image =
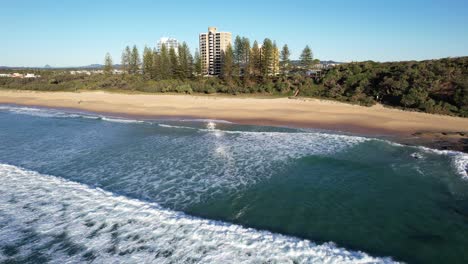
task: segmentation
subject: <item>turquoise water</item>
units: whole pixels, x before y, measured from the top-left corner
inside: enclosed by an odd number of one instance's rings
[[[45,109],[0,105],[0,262],[61,263],[65,262],[192,263],[389,263],[394,261],[412,263],[468,263],[468,156],[461,153],[398,145],[384,140],[306,130],[241,125],[207,120],[166,120],[140,121]]]

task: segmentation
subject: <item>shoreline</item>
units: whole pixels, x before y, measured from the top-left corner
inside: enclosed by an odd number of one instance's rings
[[[296,128],[309,128],[374,137],[389,139],[399,143],[411,145],[420,145],[437,149],[462,151],[468,153],[468,118],[437,115],[386,108],[380,105],[367,107],[326,100],[310,98],[291,99],[287,98],[270,98],[207,96],[195,95],[139,94],[110,93],[102,91],[68,92],[49,92],[0,90],[0,104],[7,104],[25,106],[32,106],[98,113],[126,118],[149,119],[203,119],[224,120],[239,124],[289,127]]]

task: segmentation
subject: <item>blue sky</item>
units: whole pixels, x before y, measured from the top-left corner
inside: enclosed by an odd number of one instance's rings
[[[135,44],[141,49],[146,45],[153,47],[160,37],[169,36],[188,43],[193,53],[198,44],[198,34],[207,30],[207,26],[217,26],[220,30],[262,41],[266,36],[276,41],[280,47],[286,42],[292,51],[292,57],[296,59],[306,44],[310,45],[316,58],[343,61],[358,61],[367,60],[384,61],[417,60],[468,55],[468,0],[395,0],[391,1],[367,0],[283,0],[189,1],[172,0],[160,1],[112,1],[82,0],[78,1],[22,0],[9,1],[0,0],[0,23],[2,30],[0,41],[0,65],[17,66],[75,66],[102,63],[106,52],[110,52],[115,62],[119,63],[121,52],[125,46]]]

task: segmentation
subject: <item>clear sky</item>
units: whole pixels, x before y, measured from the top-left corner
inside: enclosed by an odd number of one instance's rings
[[[0,65],[15,66],[77,66],[102,63],[106,52],[110,52],[116,63],[120,63],[120,54],[125,46],[135,44],[141,49],[146,45],[153,47],[160,37],[169,36],[188,43],[193,53],[198,44],[198,34],[207,30],[207,26],[216,26],[221,30],[261,41],[266,37],[276,40],[279,46],[287,43],[292,51],[292,58],[296,59],[306,44],[310,45],[316,58],[324,60],[349,61],[373,60],[380,61],[417,60],[468,55],[468,0],[462,0],[319,0],[237,0],[233,1],[179,0],[152,1],[138,0],[134,1],[104,0],[57,1],[45,0],[0,0]]]

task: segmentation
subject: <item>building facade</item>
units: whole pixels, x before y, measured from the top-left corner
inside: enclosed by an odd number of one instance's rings
[[[202,72],[206,75],[217,75],[221,74],[222,64],[222,54],[232,42],[232,34],[229,32],[218,32],[216,27],[209,27],[207,33],[201,33],[199,36],[199,44],[200,56],[202,63]]]
[[[177,39],[173,38],[171,38],[163,37],[162,39],[161,37],[157,44],[157,52],[160,52],[163,44],[164,45],[165,45],[167,49],[168,50],[170,50],[172,48],[174,49],[177,54],[178,52],[178,47],[179,45]]]

